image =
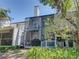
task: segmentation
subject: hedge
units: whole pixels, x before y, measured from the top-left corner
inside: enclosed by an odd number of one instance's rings
[[[21,48],[18,46],[0,46],[0,53],[3,53],[8,51],[9,50],[13,50]]]
[[[79,48],[61,48],[63,49],[59,48],[33,48],[29,50],[27,54],[28,59],[79,59]]]

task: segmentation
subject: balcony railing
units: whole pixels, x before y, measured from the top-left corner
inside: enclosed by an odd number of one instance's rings
[[[39,26],[37,25],[33,26],[31,26],[27,27],[27,31],[38,30],[39,28]]]

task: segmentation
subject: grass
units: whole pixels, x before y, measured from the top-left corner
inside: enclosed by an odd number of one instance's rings
[[[27,55],[28,59],[78,59],[79,57],[79,48],[33,48],[29,50]]]

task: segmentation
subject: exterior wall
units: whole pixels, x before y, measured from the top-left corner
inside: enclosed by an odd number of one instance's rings
[[[12,24],[12,25],[14,28],[13,37],[13,41],[12,45],[21,45],[21,40],[23,40],[22,35],[23,37],[24,28],[24,24],[26,23],[22,22],[24,23],[20,23]]]
[[[18,38],[18,45],[21,45],[21,41],[25,39],[23,39],[24,33],[24,24],[26,23],[21,23],[23,24],[19,24],[19,26],[18,31],[19,29]]]
[[[13,24],[14,28],[13,35],[13,40],[12,44],[14,47],[17,43],[16,40],[18,29],[15,24],[14,26]]]

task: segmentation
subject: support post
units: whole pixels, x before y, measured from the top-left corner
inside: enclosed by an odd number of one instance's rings
[[[55,39],[55,47],[57,47],[57,40],[56,33],[54,33]]]
[[[69,47],[68,42],[68,40],[64,41],[66,42],[66,47]]]
[[[42,40],[42,22],[40,17],[39,20],[39,40]]]
[[[26,22],[25,20],[24,32],[24,39],[23,43],[25,44],[23,44],[25,48],[26,44]]]
[[[0,44],[1,46],[2,35],[2,31],[1,34]]]

